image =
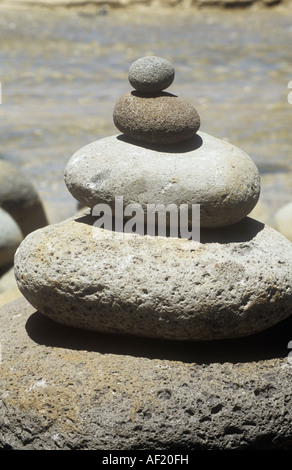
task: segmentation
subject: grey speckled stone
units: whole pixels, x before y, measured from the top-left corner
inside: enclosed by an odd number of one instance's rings
[[[291,412],[292,408],[292,366],[288,361],[287,345],[291,337],[292,326],[291,318],[263,333],[244,339],[191,344],[100,334],[58,325],[39,313],[22,298],[0,309],[0,334],[1,356],[0,379],[0,448],[20,450],[133,450],[138,459],[138,450],[146,450],[162,454],[167,451],[188,455],[190,463],[193,450],[292,450]],[[98,467],[102,458],[97,453],[95,462]],[[197,462],[197,454],[193,453],[193,463]]]
[[[15,273],[19,290],[36,309],[58,322],[86,329],[151,337],[181,340],[206,340],[244,336],[268,328],[292,314],[292,244],[276,231],[252,219],[247,218],[227,230],[209,230],[202,234],[202,243],[184,239],[159,237],[145,237],[129,233],[112,233],[93,226],[95,218],[88,216],[65,221],[59,224],[35,231],[22,242],[15,255]]]
[[[129,69],[128,78],[130,83],[136,90],[148,93],[152,93],[161,91],[169,87],[173,82],[175,74],[174,68],[170,62],[165,59],[154,56],[147,56],[139,59],[134,62]]]
[[[78,150],[71,158],[66,167],[64,178],[70,193],[82,204],[91,208],[100,203],[109,204],[114,212],[115,198],[123,195],[124,206],[134,202],[140,204],[146,213],[146,204],[176,204],[178,208],[182,204],[201,204],[200,213],[201,227],[215,227],[233,224],[245,217],[256,205],[260,192],[260,179],[257,167],[247,154],[231,144],[199,131],[194,138],[187,142],[167,147],[137,145],[122,136],[112,136],[92,143]]]
[[[197,132],[200,126],[200,118],[196,109],[184,100],[174,95],[164,92],[155,95],[153,94],[146,97],[141,92],[133,91],[122,96],[116,103],[113,114],[114,125],[124,134],[138,141],[149,143],[169,145],[189,139]]]

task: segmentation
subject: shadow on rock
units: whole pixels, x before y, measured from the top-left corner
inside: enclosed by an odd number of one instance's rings
[[[218,243],[222,244],[235,243],[246,243],[245,247],[240,248],[242,254],[245,254],[250,248],[248,242],[254,239],[260,231],[264,230],[265,224],[249,217],[245,217],[243,220],[230,226],[213,229],[201,228],[200,231],[200,243],[204,244],[211,243]],[[93,226],[98,218],[97,216],[93,216],[90,209],[86,209],[84,213],[76,218],[74,222]],[[124,228],[124,233],[134,233],[126,229],[126,222],[130,219],[125,217],[121,224]],[[136,235],[144,236],[147,232],[147,223],[145,223],[144,228],[141,232],[141,234],[137,228]],[[113,214],[111,222],[111,226],[115,229],[115,218]],[[167,236],[170,237],[167,231]],[[182,238],[179,235],[178,238]],[[169,227],[167,227],[168,231]]]
[[[118,141],[119,140],[130,144],[159,152],[168,153],[176,153],[179,159],[179,154],[184,153],[191,152],[201,147],[203,143],[202,137],[200,135],[196,134],[192,137],[188,139],[181,142],[175,143],[170,144],[172,145],[162,144],[146,143],[134,139],[124,134],[121,134],[117,136]]]
[[[89,331],[66,326],[55,322],[39,312],[35,312],[27,319],[26,330],[30,338],[37,343],[45,346],[71,349],[92,351],[103,354],[129,355],[137,357],[202,364],[221,363],[227,362],[234,363],[267,360],[287,357],[289,353],[288,344],[292,337],[292,316],[271,328],[256,334],[240,338],[220,340],[188,342],[156,339]]]
[[[201,228],[200,241],[202,243],[218,243],[222,244],[235,243],[246,243],[250,241],[256,237],[258,233],[264,230],[265,224],[254,219],[250,217],[246,217],[235,224],[230,225],[225,227],[213,228]],[[245,255],[245,250],[243,251],[241,247],[241,253]],[[249,249],[248,243],[245,249]]]

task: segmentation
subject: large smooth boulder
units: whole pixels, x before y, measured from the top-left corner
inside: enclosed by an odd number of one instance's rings
[[[292,412],[292,366],[289,361],[287,345],[291,338],[292,325],[291,317],[275,327],[248,338],[204,343],[186,343],[110,335],[75,329],[58,324],[38,312],[22,298],[0,308],[0,334],[1,356],[0,379],[0,449],[30,450],[102,450],[105,454],[96,454],[96,463],[101,464],[101,456],[121,450],[132,451],[140,458],[139,450],[163,454],[167,451],[185,456],[197,458],[191,451],[206,450],[292,450],[292,434],[291,420]]]
[[[258,169],[250,157],[244,152],[231,144],[201,132],[188,142],[170,147],[160,147],[140,145],[120,135],[108,137],[89,144],[76,152],[69,161],[65,169],[64,180],[70,192],[82,205],[93,208],[96,204],[107,203],[115,213],[116,198],[122,196],[124,207],[134,203],[140,204],[146,215],[149,204],[169,206],[176,205],[179,214],[181,204],[195,205],[200,203],[200,226],[205,227],[225,226],[238,222],[251,212],[258,200],[260,193],[260,179]]]
[[[36,309],[58,322],[86,329],[151,337],[181,340],[205,340],[237,337],[255,333],[273,325],[292,314],[292,244],[280,234],[267,226],[249,218],[227,229],[205,230],[201,235],[201,242],[180,238],[143,236],[131,233],[112,232],[93,226],[96,218],[89,216],[81,216],[35,231],[22,242],[15,255],[15,273],[19,290]]]

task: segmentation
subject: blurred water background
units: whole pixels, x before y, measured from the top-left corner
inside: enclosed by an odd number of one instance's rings
[[[113,108],[119,97],[131,89],[127,76],[129,67],[134,60],[145,55],[157,55],[171,61],[175,67],[176,77],[169,91],[187,99],[196,107],[201,117],[201,130],[229,141],[245,150],[259,167],[262,178],[262,200],[273,212],[292,199],[292,137],[291,126],[292,104],[288,104],[288,83],[292,80],[291,55],[292,31],[292,12],[283,9],[221,11],[217,10],[160,10],[155,8],[115,10],[100,9],[94,12],[80,9],[59,10],[28,8],[24,9],[0,9],[0,79],[2,87],[1,122],[1,143],[0,158],[13,162],[30,177],[42,199],[55,204],[67,218],[75,212],[77,203],[68,192],[63,181],[63,173],[70,156],[81,147],[95,140],[118,133],[112,121]]]

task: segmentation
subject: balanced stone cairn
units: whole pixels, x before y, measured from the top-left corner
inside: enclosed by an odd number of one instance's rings
[[[114,123],[119,130],[129,137],[140,141],[158,144],[171,144],[189,139],[196,133],[200,126],[200,119],[196,109],[188,104],[180,98],[170,93],[163,92],[163,90],[170,86],[173,81],[175,73],[172,65],[166,60],[155,57],[144,57],[133,63],[129,70],[129,81],[135,90],[121,97],[116,104],[113,115]]]
[[[163,91],[173,83],[174,69],[168,61],[155,57],[145,57],[136,61],[129,69],[129,82],[136,89],[119,98],[113,113],[115,126],[123,133],[93,142],[75,153],[68,162],[64,176],[68,190],[79,202],[93,210],[60,223],[43,228],[27,236],[18,249],[15,258],[15,273],[20,291],[37,310],[59,323],[95,331],[179,340],[211,340],[251,335],[274,325],[292,314],[292,245],[286,238],[271,228],[247,216],[256,205],[260,194],[260,179],[257,167],[248,155],[231,144],[199,131],[200,119],[195,108],[178,97]],[[143,215],[144,228],[148,208],[154,205],[177,207],[180,217],[182,207],[200,207],[200,239],[178,235],[157,235],[133,230],[138,224],[138,218],[129,219],[132,210]],[[192,222],[191,216],[187,220],[188,229]]]

